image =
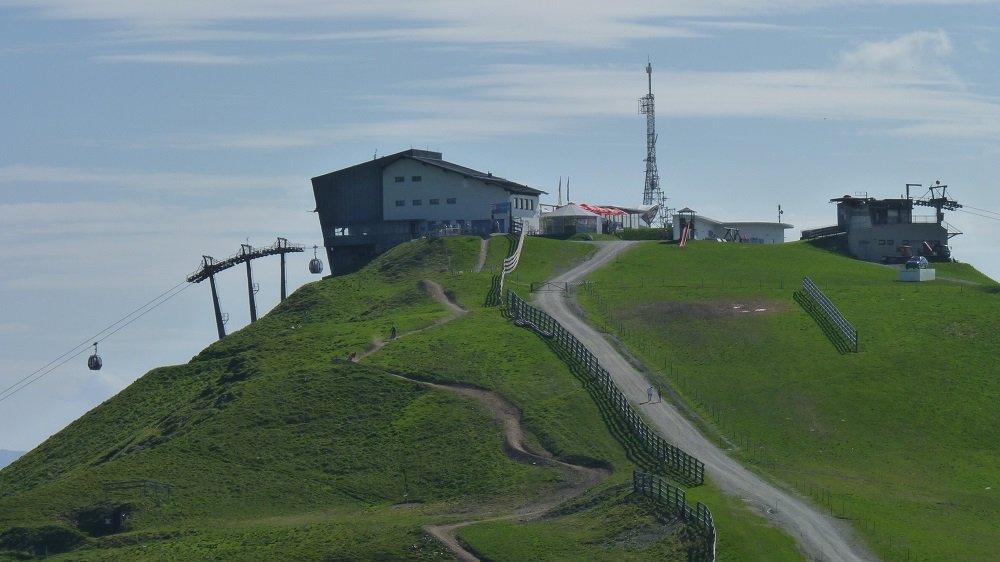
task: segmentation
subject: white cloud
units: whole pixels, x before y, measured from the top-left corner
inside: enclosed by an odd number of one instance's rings
[[[947,33],[918,31],[885,41],[862,43],[841,53],[831,67],[791,70],[723,72],[653,70],[653,82],[658,114],[670,118],[764,118],[850,121],[864,127],[864,132],[900,136],[924,136],[993,141],[1000,133],[1000,101],[971,93],[945,62],[954,49]],[[406,117],[352,123],[348,115],[326,128],[225,135],[205,135],[175,140],[170,146],[192,148],[274,149],[323,145],[346,141],[436,142],[454,138],[477,139],[538,134],[571,133],[575,123],[600,118],[624,118],[636,115],[636,99],[646,87],[641,67],[602,66],[522,65],[490,65],[456,78],[396,83],[390,90],[404,93],[373,95],[355,100],[387,115],[402,115]]]
[[[222,55],[188,51],[178,52],[144,53],[105,55],[96,56],[93,60],[100,62],[115,63],[171,64],[212,65],[222,65],[245,64],[252,62],[246,57],[242,56]]]
[[[230,29],[208,29],[214,25],[277,20],[307,23],[324,22],[337,29],[323,34],[306,33],[298,37],[307,40],[410,41],[473,44],[546,44],[585,48],[615,46],[629,42],[669,37],[688,37],[699,34],[689,26],[668,23],[672,19],[713,18],[721,19],[760,15],[793,14],[843,6],[857,7],[857,0],[718,0],[711,2],[696,0],[630,0],[610,3],[603,0],[557,1],[542,3],[532,0],[509,0],[505,2],[470,2],[463,0],[428,0],[418,3],[401,0],[368,2],[325,0],[163,0],[143,2],[120,0],[0,0],[0,5],[24,7],[49,18],[102,20],[127,23],[135,28],[130,37],[169,40],[171,35],[188,36],[199,34],[203,39],[224,40],[258,33]],[[886,0],[868,3],[898,6],[915,4],[960,5],[989,3],[993,0]],[[292,34],[268,34],[271,38],[299,36]]]
[[[119,54],[101,55],[93,57],[93,61],[108,63],[167,64],[174,65],[231,65],[270,64],[294,62],[307,62],[321,59],[308,55],[298,55],[268,56],[224,55],[193,51],[179,51],[177,52],[162,52]]]
[[[268,190],[296,190],[301,188],[306,180],[300,177],[248,175],[228,175],[181,173],[150,173],[116,169],[96,169],[48,166],[9,165],[0,167],[0,184],[31,184],[30,189],[35,190],[46,185],[60,188],[69,185],[96,185],[142,191],[153,190],[167,190],[178,193],[196,194],[206,196],[223,191],[239,191],[243,193]]]
[[[841,55],[839,61],[839,69],[844,72],[871,75],[895,81],[905,80],[920,83],[949,82],[955,81],[955,76],[944,60],[954,52],[949,35],[941,30],[931,32],[927,31],[914,32],[890,40],[862,43],[856,48]]]
[[[152,280],[177,282],[197,268],[201,255],[208,254],[223,259],[236,252],[248,236],[253,246],[271,246],[278,235],[300,243],[315,239],[317,230],[316,217],[305,208],[306,193],[301,200],[277,200],[270,206],[248,203],[221,204],[208,207],[133,203],[105,203],[89,202],[0,204],[0,223],[5,225],[6,244],[0,251],[0,261],[8,265],[0,273],[0,290],[75,290],[146,287]]]

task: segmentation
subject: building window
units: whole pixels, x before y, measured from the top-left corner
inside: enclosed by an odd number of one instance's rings
[[[447,198],[446,201],[447,204],[452,205],[457,203],[457,202],[456,198]]]
[[[397,183],[402,183],[405,181],[405,177],[403,176],[395,176],[394,180],[396,184]]]
[[[433,198],[429,200],[429,204],[432,205],[439,205],[440,203],[440,199],[434,198]]]
[[[536,202],[535,200],[531,200],[530,203],[530,210],[534,211],[536,208]]]
[[[416,175],[411,177],[411,181],[414,182],[421,182],[422,180],[422,176]]]
[[[418,199],[414,199],[413,201],[412,199],[412,205],[415,206],[421,206],[422,204],[422,200]]]
[[[405,200],[397,200],[396,199],[395,204],[397,207],[401,207],[405,206]]]

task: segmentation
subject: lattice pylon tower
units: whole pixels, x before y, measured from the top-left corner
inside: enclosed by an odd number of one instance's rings
[[[661,226],[665,226],[666,218],[665,198],[659,184],[659,178],[656,161],[656,147],[657,135],[655,129],[655,112],[654,97],[651,87],[651,76],[652,70],[651,63],[647,63],[646,71],[648,78],[648,94],[639,98],[639,113],[647,116],[647,154],[645,160],[646,165],[645,176],[645,184],[643,194],[643,205],[659,205],[658,215],[661,220]]]

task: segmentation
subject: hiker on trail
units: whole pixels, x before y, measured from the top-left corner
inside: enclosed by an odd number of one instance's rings
[[[647,390],[647,402],[652,402],[653,388],[651,385]]]
[[[395,339],[397,336],[397,329],[394,324],[391,328],[390,333],[390,339]]]

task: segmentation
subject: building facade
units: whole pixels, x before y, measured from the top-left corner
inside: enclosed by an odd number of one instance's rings
[[[751,221],[720,221],[699,215],[693,210],[686,208],[677,212],[673,217],[673,240],[681,240],[687,228],[687,240],[724,240],[736,242],[767,244],[784,242],[785,231],[794,227],[786,223]]]
[[[400,243],[429,235],[457,232],[482,235],[509,231],[512,221],[521,220],[524,228],[530,232],[539,228],[539,196],[545,192],[476,170],[444,161],[441,153],[411,149],[313,178],[312,184],[331,273],[336,275],[355,271],[379,254]]]
[[[949,259],[950,255],[948,239],[958,233],[948,231],[940,206],[933,215],[914,215],[914,200],[910,198],[890,199],[878,199],[866,197],[845,196],[830,200],[837,203],[837,231],[846,233],[848,250],[855,258],[867,261],[887,263],[902,261],[912,256],[923,255],[930,258]]]

